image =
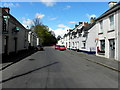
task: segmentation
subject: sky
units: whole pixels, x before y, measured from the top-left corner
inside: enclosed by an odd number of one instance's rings
[[[90,21],[90,17],[98,17],[102,14],[109,9],[108,2],[2,2],[2,7],[9,7],[10,9],[10,14],[14,16],[18,21],[22,23],[25,27],[28,26],[30,27],[32,23],[32,20],[36,18],[39,18],[43,24],[48,26],[50,29],[51,30],[55,32],[56,38],[59,35],[63,36],[67,31],[68,29],[72,29],[76,26],[74,25],[77,24],[80,22],[88,22]]]

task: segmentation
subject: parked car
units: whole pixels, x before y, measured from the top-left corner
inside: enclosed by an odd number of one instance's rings
[[[66,47],[64,45],[60,45],[59,50],[66,50]]]
[[[43,51],[44,50],[42,46],[40,45],[39,44],[36,48],[36,50],[41,51]]]
[[[60,45],[55,45],[55,49],[59,49],[60,47]]]

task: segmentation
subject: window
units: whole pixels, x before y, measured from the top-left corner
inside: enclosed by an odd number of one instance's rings
[[[99,33],[103,33],[103,21],[104,20],[100,21],[100,26]]]
[[[101,52],[105,52],[105,40],[100,40]]]
[[[110,23],[110,30],[114,30],[114,15],[113,15],[109,17]]]
[[[83,46],[80,48],[85,49],[86,49],[86,42],[83,41]]]

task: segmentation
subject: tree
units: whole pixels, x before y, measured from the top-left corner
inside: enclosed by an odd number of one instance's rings
[[[53,36],[53,32],[49,31],[49,27],[45,25],[42,24],[42,21],[41,23],[39,18],[38,20],[37,18],[33,20],[34,24],[33,28],[34,26],[34,30],[37,34],[39,38],[41,43],[43,44],[41,45],[52,45],[57,43],[57,41],[54,35]]]
[[[34,26],[38,25],[42,25],[42,21],[41,23],[40,18],[36,18],[34,19],[33,20],[33,24]]]

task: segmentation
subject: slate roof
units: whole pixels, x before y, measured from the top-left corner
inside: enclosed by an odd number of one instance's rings
[[[10,14],[8,13],[3,9],[2,8],[2,12],[3,16],[9,16],[10,17],[10,21],[11,19],[14,23],[15,24],[22,28],[27,30],[17,19]]]
[[[118,3],[108,10],[99,17],[95,20],[97,21],[101,19],[114,12],[118,10],[120,10],[120,2]]]

